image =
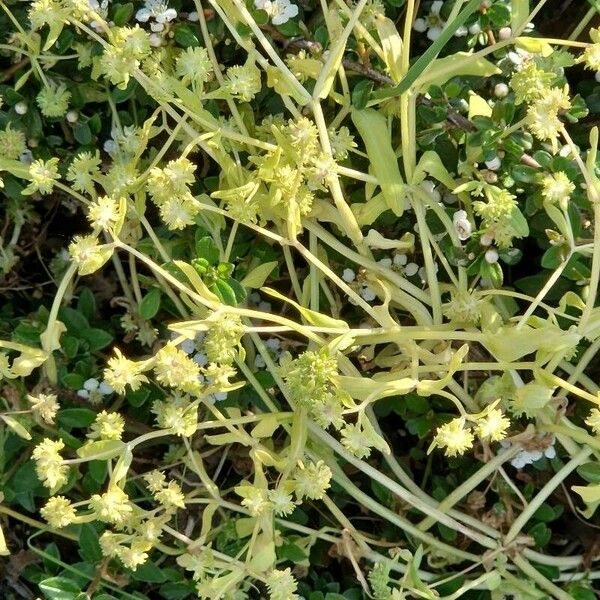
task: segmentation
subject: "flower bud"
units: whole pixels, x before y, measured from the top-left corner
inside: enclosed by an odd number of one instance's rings
[[[494,264],[498,262],[499,258],[498,252],[494,249],[492,248],[488,250],[487,250],[485,254],[485,259],[488,264]]]
[[[494,88],[494,95],[498,98],[503,98],[507,96],[509,92],[509,87],[504,83],[498,83]]]

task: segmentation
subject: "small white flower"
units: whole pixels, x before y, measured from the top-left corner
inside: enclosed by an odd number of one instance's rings
[[[436,202],[440,202],[441,198],[440,194],[437,190],[433,181],[429,180],[424,180],[420,185],[431,199]]]
[[[478,22],[475,23],[469,27],[469,33],[472,35],[476,35],[480,33],[481,32],[481,28]]]
[[[192,360],[201,367],[206,366],[204,365],[208,364],[208,359],[207,355],[203,352],[197,352],[193,355]]]
[[[505,40],[509,39],[512,35],[512,31],[511,27],[506,26],[508,27],[504,27],[499,30],[499,39],[501,40]]]
[[[404,273],[406,277],[411,277],[418,273],[419,272],[419,268],[417,264],[413,262],[409,263],[408,263],[404,269]]]
[[[556,457],[556,450],[554,446],[554,438],[551,443],[545,450],[523,450],[516,455],[511,461],[511,465],[516,468],[520,469],[539,460],[543,457],[545,457],[551,460]],[[501,446],[506,447],[510,446],[510,443],[504,442]]]
[[[187,20],[191,22],[198,22],[199,20],[199,16],[198,12],[194,11],[193,11],[188,14]]]
[[[273,25],[280,25],[285,23],[298,15],[298,6],[290,2],[290,0],[254,0],[254,5],[256,9],[265,11],[269,16]]]
[[[261,301],[258,305],[258,310],[263,312],[270,313],[272,309],[272,306],[270,302],[265,301]]]
[[[105,381],[99,382],[99,380],[95,378],[90,378],[84,382],[82,389],[78,390],[77,395],[82,398],[87,399],[91,404],[96,404],[102,401],[104,397],[113,393],[113,388]]]
[[[494,157],[494,158],[488,161],[485,161],[487,168],[493,171],[497,171],[501,166],[501,159],[497,156]]]
[[[78,111],[72,110],[67,112],[66,117],[67,122],[71,123],[72,124],[77,122],[79,118],[79,114]]]
[[[457,37],[463,37],[467,36],[468,32],[468,30],[466,26],[462,25],[455,31],[454,36]]]
[[[487,247],[491,245],[493,241],[494,237],[493,232],[487,231],[481,236],[480,240],[480,244],[485,247]]]
[[[494,249],[492,248],[488,250],[487,250],[485,254],[485,259],[488,264],[494,264],[498,262],[499,258],[498,252]]]
[[[370,302],[376,299],[377,296],[370,286],[366,285],[361,288],[360,293],[361,296],[365,301]]]
[[[118,151],[118,146],[116,142],[112,139],[109,139],[104,142],[103,147],[104,151],[108,153],[108,154],[112,154]]]
[[[443,0],[437,0],[432,3],[429,14],[424,18],[420,18],[416,19],[412,28],[419,32],[426,32],[427,38],[434,42],[441,34],[446,24],[440,17],[440,12],[443,6]]]
[[[27,165],[30,165],[33,161],[33,156],[31,150],[27,149],[26,148],[19,156],[19,161]]]
[[[393,265],[399,267],[404,266],[407,264],[408,258],[406,255],[402,254],[395,254],[393,258]]]
[[[255,369],[261,369],[266,367],[266,364],[263,358],[260,354],[259,354],[255,356],[254,365]]]
[[[281,340],[277,338],[270,338],[265,341],[265,346],[272,352],[276,354],[280,354],[281,352]]]
[[[464,241],[470,238],[472,231],[472,227],[470,221],[468,220],[466,211],[460,210],[455,212],[453,216],[453,224],[457,234],[459,240]]]
[[[138,10],[135,17],[137,21],[144,23],[148,22],[153,19],[154,23],[151,23],[151,30],[157,32],[163,30],[166,23],[169,23],[177,17],[177,11],[168,7],[167,3],[163,0],[146,0],[145,3],[144,8]]]
[[[149,42],[152,47],[159,47],[161,46],[163,41],[161,37],[156,33],[151,33],[148,38]]]
[[[392,264],[392,260],[393,259],[385,257],[387,258],[383,258],[377,261],[380,265],[386,268],[391,268]]]
[[[28,107],[26,103],[24,102],[18,102],[14,107],[16,113],[20,115],[25,115],[28,111]]]
[[[250,301],[257,305],[261,300],[262,299],[259,293],[257,292],[252,292],[248,297]]]
[[[351,269],[349,268],[345,268],[342,274],[342,278],[345,282],[350,283],[351,283],[355,280],[356,276],[355,272]]]
[[[427,281],[427,271],[425,267],[424,266],[420,268],[417,271],[422,283],[426,283]],[[435,273],[437,273],[439,269],[438,264],[434,262],[434,269]]]
[[[196,347],[195,341],[190,339],[186,339],[177,346],[178,348],[186,354],[190,354],[195,351]]]

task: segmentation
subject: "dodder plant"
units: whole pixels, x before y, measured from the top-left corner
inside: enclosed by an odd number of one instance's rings
[[[51,309],[39,311],[29,344],[21,331],[1,343],[0,374],[17,396],[0,416],[6,426],[5,449],[13,457],[23,452],[38,477],[27,491],[9,471],[2,512],[39,530],[29,544],[62,572],[31,575],[47,598],[183,597],[232,598],[266,594],[273,600],[290,600],[310,591],[297,583],[324,546],[348,561],[360,594],[375,598],[584,597],[587,587],[573,582],[597,577],[585,548],[577,544],[560,551],[546,523],[583,500],[587,508],[576,518],[591,519],[600,501],[598,386],[589,370],[600,344],[599,309],[595,306],[600,275],[600,189],[596,172],[598,131],[575,125],[588,111],[565,77],[570,68],[600,69],[599,32],[591,29],[591,41],[575,41],[594,15],[593,7],[568,41],[532,35],[529,25],[546,3],[488,1],[424,2],[418,17],[417,2],[306,3],[222,0],[172,7],[150,0],[143,6],[64,0],[12,4],[1,0],[11,40],[0,49],[15,59],[13,87],[4,86],[0,161],[13,237],[3,240],[3,271],[15,267],[25,215],[49,197],[86,216],[89,229],[72,237]],[[121,338],[104,357],[113,335],[89,323],[98,317],[85,277],[99,275],[121,287]],[[83,564],[37,547],[42,532],[80,541]],[[514,282],[526,242],[534,240],[543,248],[543,273]],[[108,110],[112,136],[101,152],[94,147],[103,125],[95,110]],[[533,462],[541,476],[524,486],[518,473]],[[404,452],[398,427],[416,446]],[[41,522],[19,511],[34,512],[42,496]]]

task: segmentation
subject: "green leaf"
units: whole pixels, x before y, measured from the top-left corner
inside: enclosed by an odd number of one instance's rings
[[[590,483],[600,483],[600,463],[590,462],[584,464],[577,467],[577,473],[585,480]]]
[[[265,263],[258,266],[251,271],[242,279],[241,283],[245,288],[256,289],[262,287],[270,274],[278,266],[278,261],[273,261]]]
[[[404,210],[405,188],[400,172],[397,159],[392,146],[387,121],[384,115],[373,109],[352,110],[352,120],[365,144],[366,151],[374,173],[381,188],[387,207],[397,216],[401,216]]]
[[[153,563],[149,562],[139,566],[132,574],[132,578],[137,579],[135,580],[151,583],[162,583],[166,581],[166,577],[162,570]]]
[[[454,20],[446,25],[441,34],[413,64],[401,82],[396,86],[392,88],[387,88],[379,90],[372,95],[373,98],[380,100],[393,97],[399,97],[407,91],[421,74],[425,72],[441,51],[454,35],[458,28],[465,24],[466,20],[481,6],[481,0],[470,0],[467,5],[463,8]]]
[[[291,299],[268,287],[262,287],[261,291],[286,303],[288,303],[295,307],[306,321],[312,325],[340,329],[349,329],[346,321],[335,319],[329,316],[306,308]]]
[[[214,265],[219,261],[220,253],[212,237],[207,235],[201,237],[197,237],[195,243],[195,249],[197,258],[203,258],[207,260],[210,265]],[[197,231],[202,232],[202,229]]]
[[[188,24],[182,24],[175,27],[174,37],[175,41],[183,48],[196,47],[200,45],[200,43],[197,36]]]
[[[95,421],[97,413],[91,409],[81,408],[70,408],[66,409],[63,409],[58,412],[56,419],[57,425],[66,429],[77,428],[87,428]]]
[[[125,25],[129,20],[133,14],[134,10],[134,5],[130,2],[120,6],[118,6],[114,12],[112,19],[115,25],[121,27]]]
[[[18,436],[26,440],[31,440],[32,437],[28,430],[15,418],[7,414],[0,414],[0,419],[2,419],[8,427],[14,431]]]
[[[77,450],[77,455],[82,458],[92,458],[96,460],[113,458],[120,455],[123,451],[126,445],[125,443],[119,440],[101,440],[99,441],[88,442]]]
[[[489,61],[474,54],[470,54],[465,52],[456,52],[449,56],[439,59],[433,61],[414,82],[413,87],[417,93],[425,93],[431,85],[436,85],[441,86],[454,77],[461,76],[475,76],[485,78],[501,73],[501,71],[496,65]]]
[[[79,537],[79,553],[82,559],[93,564],[99,563],[103,557],[101,548],[99,542],[99,537],[94,527],[90,523],[86,523],[81,526]]]
[[[77,304],[77,311],[84,315],[84,317],[88,320],[92,319],[96,312],[96,305],[95,298],[93,292],[89,288],[85,287],[80,292]]]
[[[47,599],[52,600],[75,600],[81,592],[80,586],[72,580],[62,576],[48,578],[42,581],[39,584],[40,589]]]
[[[226,282],[221,279],[217,279],[214,284],[211,285],[209,289],[217,295],[223,303],[228,305],[233,306],[237,305],[237,301],[235,293],[231,286]]]
[[[93,328],[87,328],[79,332],[79,337],[87,341],[90,347],[90,351],[92,352],[100,350],[110,345],[114,339],[112,335],[103,329]]]
[[[514,32],[515,31],[525,24],[527,18],[530,13],[529,6],[529,0],[511,0],[511,26]]]
[[[61,381],[62,385],[73,390],[78,390],[82,389],[85,381],[84,377],[78,373],[68,373],[61,377]]]
[[[70,307],[64,306],[59,311],[58,317],[60,321],[62,321],[66,327],[68,332],[72,334],[76,334],[80,331],[89,327],[88,321],[82,313]]]
[[[177,582],[169,582],[162,585],[160,589],[161,598],[168,600],[184,600],[190,596],[195,594],[195,589],[191,585]]]
[[[73,128],[73,135],[77,142],[83,145],[90,145],[93,139],[92,133],[87,123],[79,121],[75,124]]]
[[[242,284],[232,277],[228,277],[226,282],[232,290],[234,294],[236,299],[236,303],[243,302],[247,296],[247,293]]]
[[[139,314],[142,319],[152,319],[158,312],[160,308],[161,298],[161,291],[157,288],[153,288],[143,298],[139,305]]]

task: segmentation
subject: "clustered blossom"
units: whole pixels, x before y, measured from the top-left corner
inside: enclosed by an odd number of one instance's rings
[[[95,228],[102,230],[108,230],[114,227],[120,217],[119,204],[118,200],[111,196],[102,196],[89,205],[87,218],[91,225]]]
[[[600,72],[600,28],[592,28],[589,33],[593,43],[586,47],[584,51],[577,61],[581,63],[584,63],[586,68],[595,71]]]
[[[221,365],[231,365],[237,356],[244,330],[241,320],[238,316],[226,313],[214,318],[211,322],[208,330],[203,340],[203,347],[209,362]]]
[[[126,493],[119,486],[111,486],[104,494],[93,494],[89,501],[90,507],[95,513],[97,518],[104,522],[112,524],[118,527],[122,527],[128,522],[132,515],[134,507]]]
[[[596,408],[592,408],[585,422],[588,426],[592,428],[593,432],[598,435],[600,435],[600,410]]]
[[[12,129],[11,124],[8,123],[5,130],[0,131],[0,156],[1,156],[7,159],[17,159],[26,149],[26,141],[25,134],[19,129]]]
[[[194,219],[200,210],[200,204],[191,193],[189,187],[195,181],[194,172],[196,168],[187,158],[181,157],[169,162],[164,168],[154,167],[150,172],[147,182],[147,189],[153,201],[159,209],[161,218],[171,230],[182,229],[194,223]]]
[[[176,347],[172,344],[168,344],[160,349],[155,357],[154,370],[158,382],[166,386],[176,388],[190,393],[199,391],[201,386],[200,379],[201,374],[199,365],[186,355],[186,353]]]
[[[181,79],[182,83],[187,85],[191,83],[201,89],[203,84],[211,80],[213,76],[213,68],[206,48],[200,47],[186,48],[177,56],[176,63],[175,74]]]
[[[54,394],[45,394],[41,393],[36,396],[28,395],[27,397],[31,404],[33,413],[39,415],[47,424],[53,424],[56,414],[60,407],[57,400],[57,396]]]
[[[99,244],[98,239],[92,235],[86,236],[75,236],[69,246],[68,250],[72,259],[78,267],[78,274],[83,275],[91,274],[96,271],[106,263],[112,254],[112,247],[108,244]]]
[[[47,161],[40,159],[34,160],[29,167],[29,177],[31,181],[29,185],[21,192],[25,195],[29,195],[38,192],[43,195],[50,194],[54,188],[55,182],[59,179],[58,168],[58,158],[52,158]]]
[[[266,584],[269,592],[269,600],[297,600],[301,597],[295,593],[297,589],[297,583],[291,572],[289,567],[284,570],[275,570],[270,573],[266,580]]]
[[[563,210],[567,209],[570,197],[575,190],[575,186],[564,172],[559,171],[555,173],[545,175],[542,180],[542,195],[545,201],[551,204],[558,204]]]
[[[47,117],[61,117],[67,114],[69,102],[71,95],[64,84],[56,86],[46,86],[37,94],[36,101],[43,115]]]
[[[67,526],[73,523],[76,519],[76,512],[70,500],[62,496],[58,495],[49,499],[39,513],[44,517],[51,527],[59,529]]]
[[[99,167],[101,163],[99,152],[97,151],[93,154],[90,152],[83,152],[77,155],[72,161],[67,171],[66,177],[76,191],[89,193],[93,193],[95,186],[95,181],[98,177],[99,173]]]
[[[104,378],[114,391],[120,394],[124,394],[127,385],[134,391],[140,388],[143,383],[147,383],[148,379],[143,373],[143,367],[123,356],[119,349],[115,348],[115,356],[108,360],[108,367],[104,372]]]
[[[191,437],[195,432],[198,425],[198,409],[197,402],[192,402],[188,397],[181,395],[176,395],[169,398],[165,401],[155,400],[152,406],[152,411],[156,416],[156,423],[160,428],[172,430],[177,435],[185,437]]]
[[[444,449],[445,456],[454,457],[463,454],[472,447],[475,439],[474,433],[482,440],[493,442],[503,440],[506,436],[507,431],[510,426],[510,420],[496,407],[499,401],[495,401],[480,413],[476,415],[464,415],[442,425],[438,428],[428,451],[431,452],[435,447]],[[475,424],[472,430],[467,424],[467,419]]]
[[[106,411],[102,411],[98,413],[94,422],[90,428],[92,433],[88,434],[89,439],[110,440],[120,440],[125,428],[125,422],[123,418],[120,414],[115,412],[109,413]]]
[[[151,48],[149,35],[137,25],[133,27],[116,27],[111,29],[112,37],[112,43],[105,48],[103,55],[94,60],[94,70],[99,74],[105,75],[112,83],[121,89],[125,89],[129,83],[129,79],[136,69],[140,67],[141,61],[150,56]]]
[[[185,508],[185,497],[178,483],[170,480],[167,484],[164,474],[157,471],[153,471],[146,474],[144,477],[148,486],[156,501],[163,505],[166,509],[170,510],[176,507],[181,508]]]
[[[60,451],[66,446],[62,440],[54,441],[46,437],[41,443],[37,445],[33,451],[32,455],[36,463],[36,471],[38,476],[45,486],[53,490],[57,490],[67,482],[68,470],[68,466],[64,464]]]

